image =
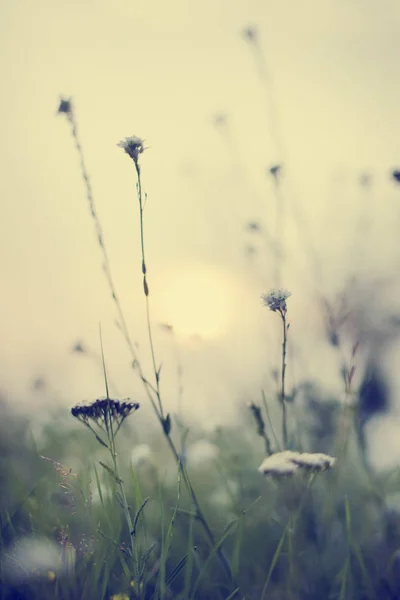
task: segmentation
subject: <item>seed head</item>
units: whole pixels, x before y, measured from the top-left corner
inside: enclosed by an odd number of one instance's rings
[[[71,97],[67,99],[63,98],[60,99],[60,103],[58,109],[58,113],[60,114],[64,113],[68,115],[72,115],[72,99]]]
[[[88,425],[90,420],[99,425],[108,425],[109,422],[114,421],[120,426],[125,418],[138,409],[140,405],[135,402],[114,400],[109,398],[99,399],[87,405],[80,404],[71,408],[71,414],[86,425]]]
[[[264,306],[268,307],[271,311],[282,311],[286,312],[287,308],[286,303],[287,298],[291,296],[291,292],[284,289],[271,289],[268,294],[262,294],[261,298],[264,304]]]
[[[118,143],[117,146],[122,148],[133,160],[138,168],[138,160],[139,156],[144,150],[144,140],[136,136],[131,136],[125,138]]]
[[[282,166],[282,165],[277,164],[272,166],[268,169],[268,171],[272,176],[274,179],[277,183],[281,172]]]
[[[400,170],[396,169],[395,168],[392,172],[392,178],[398,185],[400,182]]]

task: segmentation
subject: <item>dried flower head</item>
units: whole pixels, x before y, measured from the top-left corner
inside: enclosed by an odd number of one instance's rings
[[[268,169],[269,174],[271,174],[277,183],[280,173],[281,173],[282,165],[277,164],[275,165],[274,165]]]
[[[319,472],[324,471],[333,467],[336,461],[333,457],[320,453],[302,453],[290,451],[285,451],[270,455],[263,461],[258,470],[265,475],[285,476],[292,475],[299,470],[303,470],[315,472]]]
[[[284,289],[273,289],[267,294],[262,294],[261,298],[265,306],[266,306],[272,311],[286,311],[287,308],[286,303],[287,298],[291,296],[291,292]]]
[[[72,113],[72,99],[71,97],[67,99],[62,98],[60,99],[60,103],[58,109],[58,113],[61,114],[66,113],[64,114],[71,115]]]
[[[144,140],[136,136],[131,136],[125,138],[118,143],[117,146],[122,148],[133,160],[138,167],[138,160],[139,156],[144,150]]]
[[[122,423],[130,414],[138,409],[140,405],[135,402],[114,400],[109,398],[103,398],[86,405],[80,404],[71,408],[71,414],[86,425],[90,426],[90,421],[103,428],[103,424],[107,430],[109,424],[116,422],[118,430]]]

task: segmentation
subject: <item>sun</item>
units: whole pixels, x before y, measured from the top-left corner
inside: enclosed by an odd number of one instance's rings
[[[167,275],[161,290],[159,299],[163,322],[169,323],[177,334],[185,336],[197,335],[204,339],[213,339],[223,336],[229,329],[233,323],[235,312],[235,300],[238,296],[237,283],[232,276],[221,269],[213,266],[201,265],[187,265],[183,267],[176,268]]]

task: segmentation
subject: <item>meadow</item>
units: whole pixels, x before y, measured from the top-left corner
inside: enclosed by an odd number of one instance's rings
[[[145,214],[146,198],[141,168],[147,148],[145,142],[134,134],[119,142],[121,157],[131,162],[139,212],[142,297],[146,310],[147,346],[151,369],[145,373],[141,356],[132,339],[118,295],[80,139],[73,99],[61,98],[57,116],[66,120],[76,147],[89,211],[96,233],[104,273],[117,317],[122,342],[130,353],[132,371],[142,385],[145,398],[153,411],[153,422],[141,421],[142,407],[132,398],[116,398],[110,393],[106,350],[99,330],[104,385],[100,397],[66,410],[55,407],[38,436],[32,429],[32,418],[14,411],[6,398],[1,399],[0,442],[0,600],[87,600],[201,600],[249,600],[400,599],[400,514],[393,501],[400,490],[400,469],[378,470],[371,464],[365,427],[374,414],[387,409],[386,381],[370,355],[364,377],[358,377],[366,362],[367,343],[354,326],[357,317],[345,294],[336,303],[325,297],[320,305],[326,325],[326,343],[340,355],[342,390],[341,396],[321,397],[317,386],[300,378],[297,386],[288,386],[286,369],[290,369],[291,301],[297,290],[282,280],[282,253],[278,243],[286,215],[277,210],[276,237],[269,256],[274,265],[271,289],[254,301],[262,303],[266,319],[274,319],[281,332],[278,346],[279,362],[271,371],[271,386],[241,408],[237,424],[204,429],[201,424],[188,426],[178,411],[166,411],[161,384],[164,372],[157,358],[151,309],[151,268],[146,258]],[[268,168],[279,205],[283,205],[280,186],[281,164]],[[249,29],[244,34],[252,44],[255,30]]]

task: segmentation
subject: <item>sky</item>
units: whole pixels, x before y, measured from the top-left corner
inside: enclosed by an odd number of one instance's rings
[[[400,86],[398,66],[400,7],[396,0],[283,0],[213,1],[61,0],[8,0],[0,8],[0,60],[3,88],[0,100],[1,130],[0,158],[2,162],[0,240],[3,292],[0,299],[1,371],[2,390],[16,403],[34,408],[43,400],[30,389],[35,378],[46,379],[46,402],[67,405],[105,393],[98,361],[100,321],[109,373],[119,394],[141,398],[143,391],[129,365],[129,355],[115,323],[116,313],[101,267],[102,263],[69,122],[57,113],[60,97],[72,97],[79,135],[121,303],[145,368],[150,368],[144,299],[141,285],[138,207],[134,166],[117,143],[126,136],[137,135],[145,140],[146,150],[140,157],[143,185],[146,192],[145,239],[157,361],[162,362],[166,404],[176,406],[178,361],[183,369],[184,403],[188,412],[213,420],[235,416],[238,404],[251,400],[270,379],[270,369],[280,359],[279,322],[260,304],[260,294],[274,285],[274,262],[265,235],[275,237],[280,205],[284,224],[278,236],[285,255],[280,282],[294,294],[290,300],[291,336],[296,351],[287,374],[292,384],[304,378],[319,378],[325,386],[339,389],[338,358],[324,341],[318,297],[337,294],[355,271],[368,286],[378,276],[392,276],[398,261],[396,246],[400,189],[389,179],[390,170],[400,164],[399,110]],[[268,168],[282,164],[278,200]],[[379,296],[396,312],[398,295],[392,288]],[[69,351],[79,339],[90,351],[85,357]],[[257,46],[242,35],[248,26],[257,31]],[[174,337],[157,327],[166,322],[174,326]],[[260,223],[262,234],[246,229],[248,222]],[[359,185],[363,173],[372,176],[369,186]]]

